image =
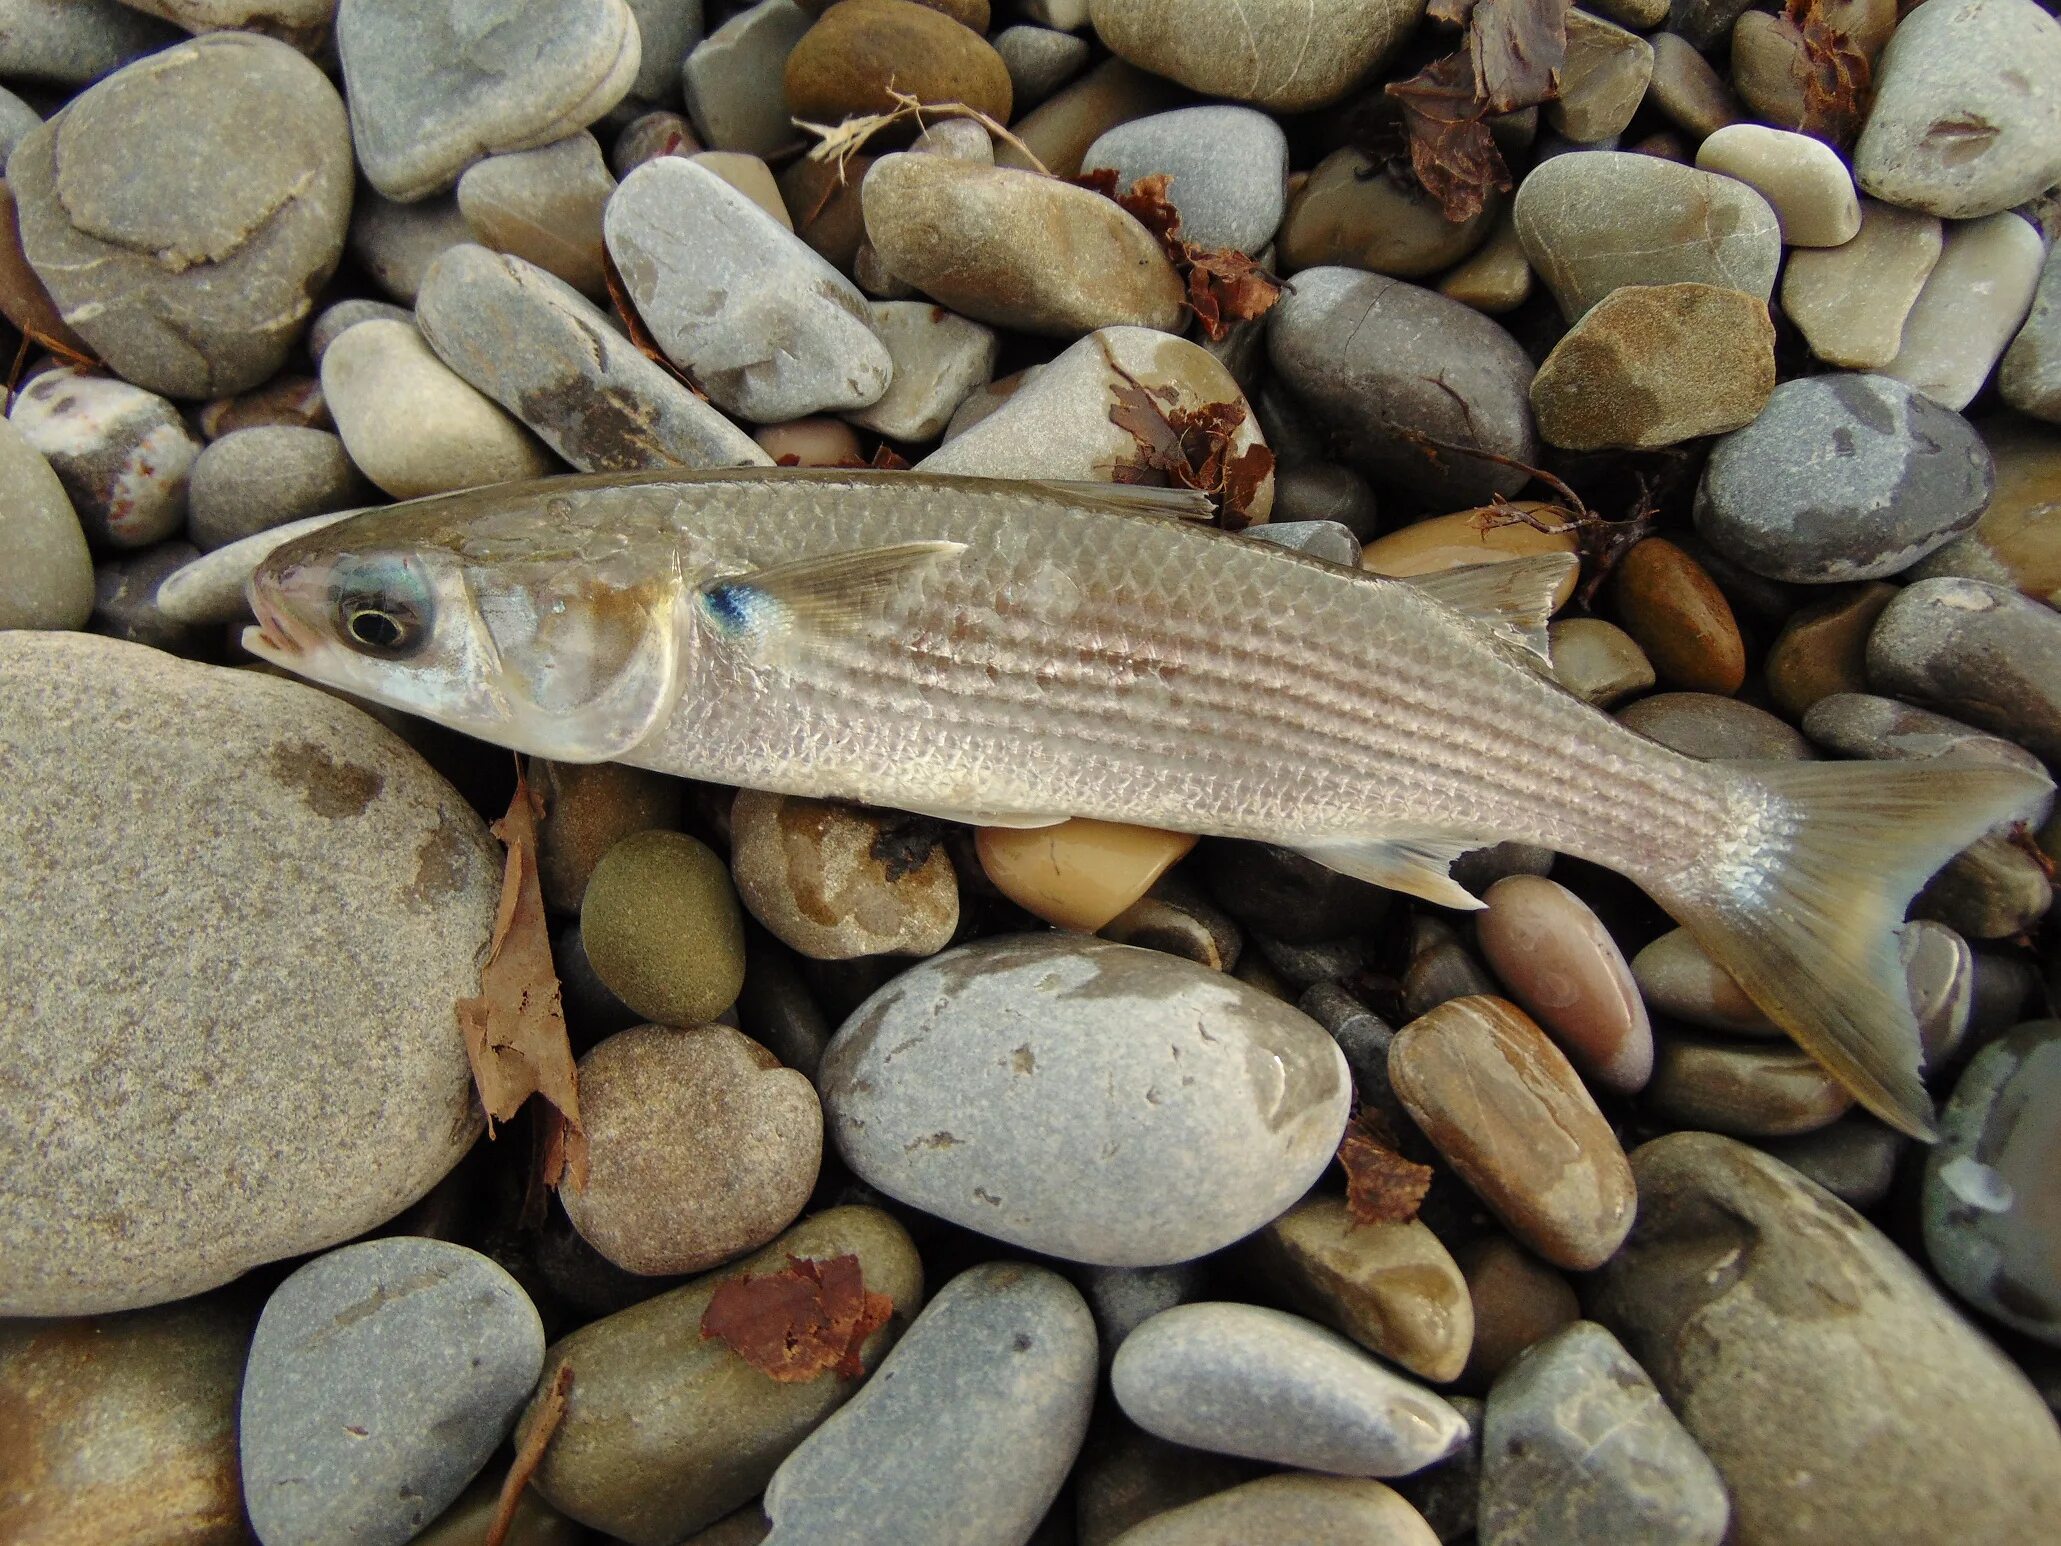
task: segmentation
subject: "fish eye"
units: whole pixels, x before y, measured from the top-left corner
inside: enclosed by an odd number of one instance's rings
[[[416,568],[405,560],[399,562],[375,560],[357,564],[336,579],[335,606],[337,620],[347,645],[361,653],[387,659],[402,658],[418,649],[430,634],[433,611],[430,589]]]

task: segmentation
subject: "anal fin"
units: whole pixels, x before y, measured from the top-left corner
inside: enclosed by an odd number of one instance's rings
[[[1457,856],[1485,845],[1483,838],[1413,830],[1359,836],[1304,840],[1290,845],[1312,860],[1338,872],[1448,908],[1475,910],[1486,905],[1451,878],[1447,869]]]
[[[1547,624],[1580,560],[1571,553],[1550,553],[1468,566],[1409,578],[1405,581],[1485,628],[1498,637],[1549,664]]]
[[[984,827],[1016,829],[1039,829],[1061,824],[1072,818],[1067,815],[937,807],[900,806],[916,814],[938,820]]]

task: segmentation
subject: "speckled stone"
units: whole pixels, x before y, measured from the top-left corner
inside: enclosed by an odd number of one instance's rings
[[[752,915],[792,949],[815,960],[840,960],[879,954],[932,955],[949,944],[959,922],[959,884],[936,827],[917,818],[829,802],[740,789],[731,807],[731,866],[740,897]]]
[[[73,86],[86,85],[146,55],[183,40],[179,30],[114,0],[5,0],[0,5],[0,75]]]
[[[8,416],[23,442],[45,459],[57,477],[90,543],[99,548],[141,548],[178,532],[187,516],[190,473],[202,447],[171,403],[118,378],[62,367],[42,372],[17,391]]]
[[[1048,1268],[999,1261],[970,1268],[942,1286],[864,1388],[783,1460],[767,1488],[763,1506],[774,1524],[765,1546],[809,1546],[832,1537],[851,1546],[900,1546],[914,1539],[941,1546],[991,1546],[1028,1541],[1067,1477],[1085,1436],[1098,1374],[1094,1324],[1077,1290]]]
[[[733,16],[691,49],[681,65],[685,104],[694,125],[710,148],[743,151],[769,159],[801,143],[805,136],[792,123],[783,91],[783,71],[787,57],[815,19],[792,0],[762,0]]]
[[[1666,692],[1645,696],[1619,710],[1619,722],[1680,753],[1703,760],[1806,760],[1815,755],[1807,738],[1790,725],[1763,708],[1712,693]]]
[[[743,979],[743,920],[726,866],[709,847],[679,832],[641,831],[624,838],[608,851],[592,874],[581,903],[581,936],[598,976],[633,1010],[658,1024],[683,1026],[708,1023],[735,1001]]]
[[[1083,172],[1105,167],[1117,173],[1120,192],[1150,174],[1168,174],[1167,199],[1180,214],[1182,238],[1204,246],[1256,253],[1266,246],[1280,224],[1285,203],[1289,156],[1286,137],[1279,125],[1266,114],[1234,105],[1206,105],[1143,117],[1113,128],[1094,140],[1083,160]]]
[[[1065,1259],[1111,1265],[1157,1265],[1203,1255],[1256,1229],[1299,1197],[1328,1163],[1344,1126],[1349,1092],[1343,1057],[1319,1025],[1258,991],[1195,964],[1146,950],[1054,934],[995,938],[947,952],[902,974],[853,1013],[826,1052],[818,1079],[833,1137],[850,1168],[880,1190],[965,1227]]]
[[[1011,82],[1005,64],[978,31],[947,14],[948,5],[919,4],[912,0],[842,0],[822,13],[787,56],[782,77],[789,114],[802,121],[836,124],[850,116],[892,111],[897,105],[891,93],[900,90],[924,102],[959,102],[1004,123],[1012,116]]]
[[[1148,1518],[1109,1542],[1109,1546],[1254,1546],[1260,1542],[1380,1542],[1382,1546],[1432,1546],[1440,1539],[1410,1504],[1394,1490],[1370,1479],[1283,1473],[1248,1482]]]
[[[889,351],[894,379],[878,401],[849,415],[852,423],[898,441],[936,440],[961,402],[991,378],[1000,346],[994,330],[927,302],[893,300],[872,302],[867,309],[872,330]]]
[[[1878,691],[1894,694],[2017,742],[2051,763],[2061,758],[2061,616],[2012,590],[1972,580],[1941,578],[1912,583],[1884,610],[1868,642],[1869,679]]]
[[[0,1014],[0,1046],[13,1075],[0,1096],[0,1158],[10,1182],[9,1249],[0,1268],[0,1314],[27,1315],[125,1308],[193,1295],[266,1262],[347,1240],[392,1217],[436,1183],[471,1145],[480,1121],[452,1003],[473,994],[501,888],[502,856],[468,806],[401,741],[337,698],[291,681],[193,664],[86,634],[0,633],[0,719],[9,725],[10,796],[1,801],[0,975],[32,988]],[[248,942],[260,932],[273,946],[254,956]]]
[[[403,1546],[460,1494],[510,1429],[541,1368],[546,1338],[537,1310],[511,1276],[487,1256],[440,1240],[399,1236],[362,1242],[322,1255],[293,1272],[268,1298],[253,1341],[243,1383],[239,1426],[243,1489],[254,1527],[267,1546]]]

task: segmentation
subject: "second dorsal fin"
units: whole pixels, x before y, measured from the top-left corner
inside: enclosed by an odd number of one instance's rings
[[[1574,554],[1558,553],[1523,557],[1463,567],[1409,578],[1405,581],[1548,665],[1547,622],[1560,600],[1560,588],[1567,583],[1580,562]]]

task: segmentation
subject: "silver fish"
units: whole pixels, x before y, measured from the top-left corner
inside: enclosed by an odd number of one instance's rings
[[[897,474],[741,470],[557,479],[419,500],[360,515],[278,548],[251,580],[251,651],[300,674],[518,750],[565,761],[617,760],[720,784],[868,802],[985,824],[1035,826],[1081,815],[1290,845],[1339,870],[1452,908],[1481,905],[1446,873],[1457,853],[1505,839],[1544,845],[1627,875],[1686,927],[1750,996],[1875,1112],[1909,1134],[1934,1133],[1895,937],[1911,895],[1940,864],[2048,787],[2022,771],[1968,765],[1701,763],[1645,739],[1557,687],[1544,665],[1544,622],[1574,560],[1563,555],[1486,565],[1414,581],[1387,580],[1208,528],[1184,492]]]

